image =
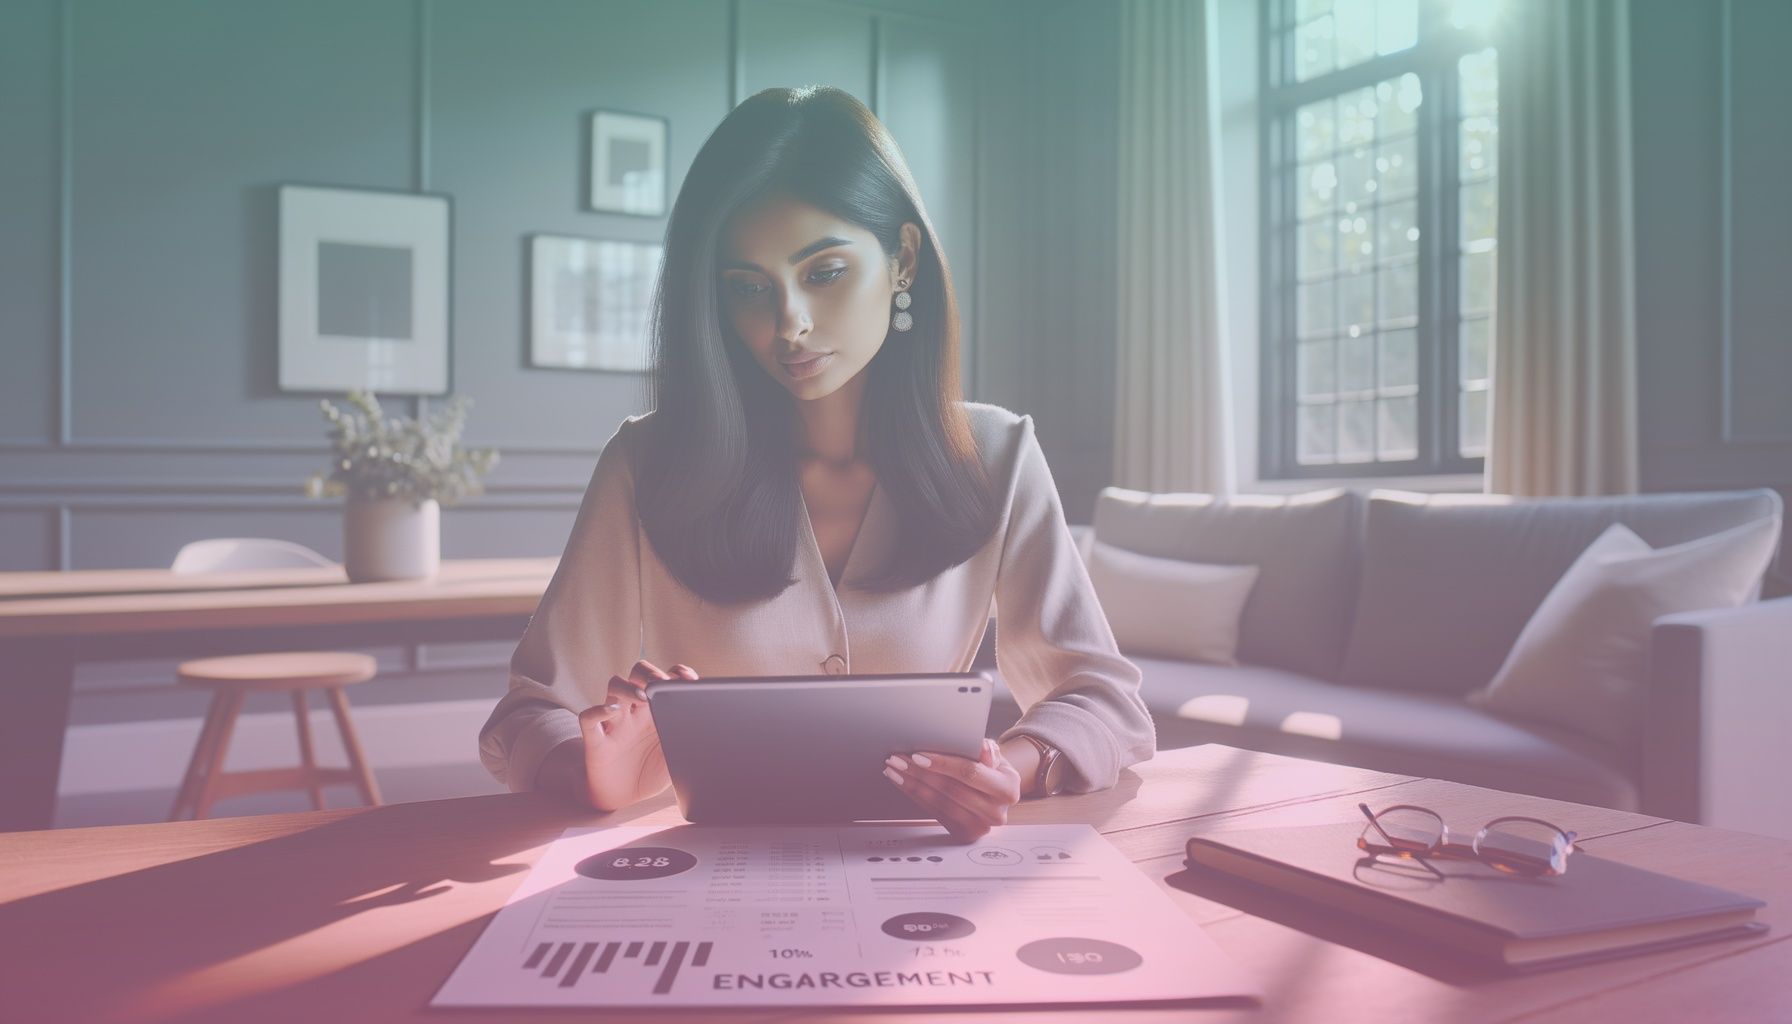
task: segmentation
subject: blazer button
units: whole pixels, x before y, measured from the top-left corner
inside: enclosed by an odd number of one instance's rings
[[[846,667],[846,663],[844,658],[837,654],[829,656],[822,664],[822,666],[828,674],[840,675],[845,673]]]

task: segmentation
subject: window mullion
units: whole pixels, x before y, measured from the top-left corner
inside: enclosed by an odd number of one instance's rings
[[[1271,106],[1279,112],[1291,111],[1296,107],[1371,86],[1385,80],[1416,71],[1423,58],[1425,47],[1421,44],[1407,50],[1377,58],[1301,82],[1294,82],[1289,79],[1271,79],[1274,92],[1270,95]],[[1283,53],[1285,62],[1293,59],[1289,53]]]
[[[1436,407],[1439,417],[1437,460],[1440,466],[1460,462],[1460,326],[1461,322],[1460,165],[1460,87],[1456,67],[1457,53],[1444,52],[1438,61],[1441,98],[1438,124],[1440,165],[1438,177],[1439,249],[1442,258],[1439,265],[1441,303],[1436,327],[1439,379]]]
[[[1287,204],[1287,180],[1277,135],[1282,131],[1287,114],[1273,109],[1269,101],[1287,72],[1292,33],[1276,31],[1287,24],[1291,0],[1271,0],[1261,6],[1259,27],[1264,43],[1258,85],[1265,100],[1260,119],[1259,158],[1262,195],[1259,205],[1259,257],[1261,329],[1259,333],[1259,473],[1265,478],[1281,477],[1293,463],[1292,450],[1284,421],[1293,415],[1294,387],[1284,366],[1285,339],[1291,334],[1292,284],[1280,271],[1281,223]]]
[[[1439,326],[1442,321],[1445,247],[1440,181],[1443,160],[1439,144],[1441,133],[1437,128],[1447,106],[1436,61],[1426,61],[1420,73],[1424,99],[1418,121],[1419,145],[1418,217],[1422,223],[1419,252],[1420,262],[1420,314],[1417,351],[1420,392],[1417,411],[1419,462],[1427,471],[1437,465],[1441,454],[1441,431]]]

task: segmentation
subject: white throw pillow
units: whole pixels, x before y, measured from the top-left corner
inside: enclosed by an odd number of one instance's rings
[[[1091,537],[1088,541],[1089,578],[1123,652],[1234,665],[1243,608],[1260,571],[1253,565],[1215,565],[1149,556],[1107,544]]]
[[[1630,749],[1640,743],[1648,682],[1648,653],[1654,620],[1678,612],[1738,606],[1751,597],[1768,564],[1780,532],[1780,517],[1776,515],[1677,545],[1655,550],[1623,524],[1613,524],[1582,552],[1533,613],[1492,682],[1466,699],[1490,711],[1553,724]]]

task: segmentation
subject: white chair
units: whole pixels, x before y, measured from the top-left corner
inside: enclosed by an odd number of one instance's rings
[[[170,570],[177,574],[234,571],[272,570],[288,568],[325,567],[335,564],[319,553],[302,545],[283,540],[263,538],[216,538],[187,543],[176,555]]]
[[[285,652],[199,659],[181,663],[176,671],[179,684],[209,688],[214,693],[200,735],[170,813],[170,820],[179,820],[190,810],[195,818],[206,818],[215,800],[246,793],[306,788],[316,809],[324,809],[323,784],[353,783],[368,806],[381,804],[378,786],[366,761],[350,717],[344,687],[374,678],[377,666],[373,657],[354,652]],[[222,768],[233,727],[250,691],[283,690],[292,693],[301,759],[301,767],[225,773]],[[267,570],[335,565],[329,559],[306,547],[282,540],[259,538],[217,538],[188,543],[177,554],[171,570],[178,574]],[[349,763],[348,769],[319,769],[311,743],[307,691],[324,689],[334,714]]]

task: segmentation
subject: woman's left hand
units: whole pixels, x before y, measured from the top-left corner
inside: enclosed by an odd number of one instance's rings
[[[942,826],[961,842],[971,842],[985,835],[993,826],[1006,824],[1008,809],[1022,798],[1019,773],[992,739],[985,738],[978,760],[931,752],[917,752],[906,758],[892,754],[886,761],[885,775],[923,808],[934,814]]]

